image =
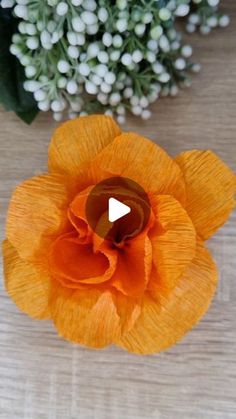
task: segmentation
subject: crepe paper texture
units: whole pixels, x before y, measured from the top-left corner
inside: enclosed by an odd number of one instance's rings
[[[13,193],[7,214],[6,238],[3,245],[4,256],[5,285],[10,296],[21,310],[36,319],[52,319],[59,334],[70,341],[94,348],[102,348],[112,343],[134,353],[149,354],[161,351],[176,343],[205,313],[213,297],[217,283],[217,269],[205,243],[227,220],[235,204],[236,177],[228,167],[211,151],[194,150],[185,152],[173,159],[161,148],[149,140],[134,133],[123,133],[111,117],[94,115],[63,123],[55,132],[49,148],[48,172],[21,183]],[[151,214],[146,228],[133,239],[129,238],[122,246],[112,246],[111,242],[98,238],[88,225],[84,210],[85,190],[112,176],[124,176],[137,182],[148,194],[151,206]]]

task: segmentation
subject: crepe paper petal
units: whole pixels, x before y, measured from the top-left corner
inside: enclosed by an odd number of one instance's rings
[[[217,281],[217,272],[215,264],[210,254],[200,241],[197,246],[196,256],[185,272],[175,288],[173,289],[168,298],[160,294],[157,300],[153,299],[149,293],[146,294],[142,305],[142,311],[140,316],[131,331],[124,336],[117,344],[131,352],[142,354],[150,354],[164,350],[174,344],[183,337],[185,333],[195,325],[201,318],[208,308],[215,292]]]
[[[205,151],[193,150],[181,154],[177,156],[176,160],[184,174],[186,185],[187,200],[186,209],[195,226],[199,236],[203,239],[207,239],[221,226],[226,222],[232,210],[235,206],[236,182],[236,178],[233,172],[211,151]]]
[[[69,208],[68,213],[68,218],[72,225],[76,230],[78,234],[77,239],[80,243],[85,243],[83,244],[90,243],[91,241],[91,236],[92,232],[90,230],[88,223],[84,220],[80,218],[75,216],[71,210]]]
[[[109,291],[102,292],[95,289],[74,291],[60,287],[56,284],[52,289],[50,303],[54,322],[59,334],[70,341],[95,348],[101,348],[110,344],[120,336],[121,332],[120,319],[117,313],[116,306],[113,300],[112,295]]]
[[[118,223],[113,222],[113,228],[111,229],[109,237],[114,238],[116,244],[123,244],[126,240],[134,238],[140,233],[141,233],[143,229],[143,225],[145,224],[144,214],[144,210],[140,204],[134,201],[132,197],[129,199],[122,200],[123,204],[127,205],[130,209],[130,213],[125,215],[127,216],[121,219]]]
[[[146,231],[128,242],[118,251],[118,259],[116,269],[110,282],[114,287],[125,295],[133,297],[141,297],[143,294],[149,280],[152,266],[152,247],[151,242],[146,233]]]
[[[56,175],[46,175],[37,176],[20,184],[13,193],[8,211],[6,231],[7,237],[13,246],[16,247],[18,252],[21,257],[30,260],[38,255],[47,253],[48,247],[55,236],[62,233],[67,230],[69,223],[67,216],[67,207],[70,200],[67,188],[60,177]]]
[[[86,204],[88,197],[90,193],[93,188],[93,186],[90,186],[75,196],[69,207],[74,216],[79,218],[87,222],[86,211]]]
[[[50,251],[49,262],[51,273],[54,278],[63,278],[75,283],[73,289],[77,283],[90,284],[98,284],[109,280],[112,276],[116,268],[117,260],[117,256],[115,252],[108,248],[106,250],[102,249],[98,252],[94,253],[92,244],[81,244],[75,233],[68,233],[60,236],[52,245]]]
[[[154,193],[172,195],[182,203],[185,203],[185,185],[183,175],[179,167],[167,153],[156,144],[145,138],[133,133],[124,133],[119,136],[100,153],[92,162],[93,172],[97,173],[100,171],[105,178],[104,171],[108,176],[112,173],[115,176],[123,176],[131,179],[141,185],[148,194]]]
[[[116,309],[120,319],[121,335],[122,336],[132,329],[134,325],[139,317],[141,313],[141,299],[139,298],[132,298],[129,296],[124,295],[122,292],[114,291],[113,289],[112,294],[114,303],[115,301]]]
[[[108,116],[102,115],[93,115],[86,117],[82,117],[65,123],[58,128],[53,135],[49,149],[49,171],[75,176],[77,175],[78,167],[82,164],[84,164],[92,159],[117,136],[120,135],[120,129],[113,119]]]
[[[138,234],[141,230],[146,221],[148,221],[149,206],[142,197],[138,196],[135,191],[119,187],[112,189],[112,196],[122,200],[123,203],[131,208],[131,214],[126,217],[120,222],[113,224],[108,219],[108,203],[111,193],[110,189],[94,191],[94,187],[88,187],[76,195],[69,207],[68,216],[72,224],[78,232],[81,240],[85,243],[85,237],[89,240],[92,233],[91,228],[88,224],[86,207],[90,194],[93,196],[92,205],[90,201],[89,209],[92,210],[92,216],[90,215],[90,220],[93,219],[94,227],[94,233],[108,239],[114,238],[115,241],[121,241],[132,237]]]
[[[30,316],[37,319],[51,318],[49,305],[48,305],[51,280],[46,267],[30,263],[21,259],[16,251],[9,241],[5,240],[3,244],[4,265],[5,285],[10,296],[18,307],[21,310]]]
[[[192,260],[195,255],[196,243],[196,232],[191,220],[185,210],[180,204],[180,203],[170,196],[159,195],[159,196],[152,196],[152,207],[154,214],[156,217],[156,224],[149,233],[149,236],[152,244],[153,252],[153,262],[157,270],[157,274],[161,280],[161,284],[168,288],[174,287],[178,279]]]

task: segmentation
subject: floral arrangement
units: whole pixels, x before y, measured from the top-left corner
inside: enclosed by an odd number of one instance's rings
[[[26,122],[30,122],[37,114],[37,109],[43,111],[52,110],[55,120],[61,120],[65,111],[70,118],[97,112],[102,112],[116,117],[119,123],[124,123],[127,111],[144,119],[148,119],[151,114],[148,106],[161,96],[177,95],[179,87],[191,85],[190,73],[199,71],[201,65],[191,62],[192,46],[183,44],[181,31],[176,29],[176,21],[185,18],[187,31],[193,33],[198,27],[203,35],[207,33],[217,26],[226,27],[230,19],[218,11],[220,0],[117,0],[113,2],[106,0],[72,0],[68,1],[52,0],[1,0],[0,17],[1,39],[4,44],[0,53],[0,84],[3,88],[0,94],[0,101],[9,109],[15,110]],[[5,74],[6,65],[9,69],[9,74]]]
[[[166,349],[179,340],[205,313],[215,292],[217,281],[217,270],[205,243],[227,220],[235,204],[236,178],[229,168],[211,151],[196,150],[184,152],[173,159],[158,145],[134,133],[123,133],[110,116],[96,115],[83,117],[65,123],[55,131],[49,149],[48,173],[35,177],[20,184],[13,194],[8,211],[4,257],[5,284],[9,294],[21,310],[36,319],[52,319],[60,335],[73,342],[96,348],[101,348],[113,343],[131,352],[142,354],[149,354]],[[118,233],[119,239],[102,239],[89,225],[85,209],[85,203],[92,186],[112,176],[124,176],[138,183],[148,193],[151,209],[149,219],[144,229],[133,236],[130,223],[123,223]],[[133,200],[136,192],[125,189],[120,192]],[[135,205],[138,216],[144,215],[137,199]]]

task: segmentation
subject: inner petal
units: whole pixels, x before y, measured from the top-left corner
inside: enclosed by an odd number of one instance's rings
[[[127,240],[132,238],[136,236],[141,232],[143,228],[144,212],[142,206],[134,201],[130,200],[123,200],[123,203],[131,208],[131,212],[124,217],[115,221],[116,222],[110,222],[108,219],[108,210],[105,211],[101,216],[94,230],[95,234],[101,237],[105,237],[105,239],[111,242],[116,246],[120,247]]]
[[[122,184],[109,184],[109,180],[99,185],[94,188],[90,187],[79,193],[72,202],[69,209],[68,216],[71,222],[78,232],[81,240],[85,238],[86,235],[91,237],[91,231],[103,238],[117,244],[121,243],[128,239],[136,236],[140,233],[147,222],[147,217],[150,212],[148,204],[144,198],[138,194],[137,190],[128,189],[127,183],[121,178]],[[110,196],[131,207],[131,212],[124,217],[115,221],[114,223],[109,222],[108,217],[108,204]]]
[[[104,282],[110,279],[116,267],[116,255],[115,251],[111,252],[111,251],[106,254],[102,250],[94,252],[92,243],[81,244],[76,233],[70,233],[61,236],[52,244],[49,260],[50,267],[52,275],[56,278],[59,277],[76,283],[87,284],[96,284]]]
[[[78,234],[78,239],[82,245],[82,243],[90,243],[91,241],[91,231],[90,231],[88,223],[84,220],[74,215],[74,214],[69,207],[68,214],[68,216],[69,220],[77,232]]]
[[[91,236],[92,232],[91,229],[88,224],[86,216],[86,202],[89,194],[92,188],[92,186],[91,186],[86,189],[78,194],[72,202],[69,207],[68,212],[68,218],[70,222],[78,233],[78,239],[79,239],[81,243],[87,243],[91,242]]]
[[[118,258],[116,270],[111,280],[112,285],[123,294],[133,297],[141,297],[146,289],[150,276],[152,265],[152,245],[146,231],[133,239],[126,242],[124,247],[118,251]]]

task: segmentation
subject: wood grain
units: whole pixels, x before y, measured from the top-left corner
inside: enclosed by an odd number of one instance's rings
[[[132,355],[114,347],[101,351],[94,351],[72,345],[57,337],[52,324],[46,321],[35,321],[20,313],[1,287],[0,302],[1,311],[0,322],[0,419],[7,419],[147,419],[236,419],[236,413],[236,277],[236,238],[235,215],[208,243],[219,266],[220,281],[217,294],[206,316],[179,344],[162,354],[143,357]],[[136,131],[156,141],[174,155],[185,149],[198,148],[212,148],[231,168],[236,169],[236,116],[236,7],[235,0],[222,1],[225,11],[232,15],[232,24],[227,30],[215,31],[211,37],[193,36],[192,41],[195,47],[195,58],[203,64],[203,72],[194,79],[193,86],[175,99],[163,99],[153,107],[153,118],[146,123],[133,119],[129,119],[127,129]],[[48,115],[42,115],[28,128],[12,114],[1,111],[0,116],[0,218],[0,232],[3,239],[6,209],[12,190],[20,181],[46,169],[47,146],[55,125]]]

